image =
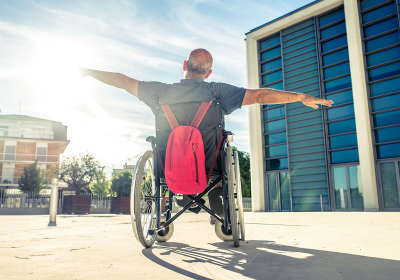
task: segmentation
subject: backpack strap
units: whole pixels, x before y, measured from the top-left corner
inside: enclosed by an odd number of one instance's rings
[[[161,105],[165,115],[172,129],[172,130],[179,126],[180,126],[178,122],[169,105],[168,104],[165,104]]]
[[[213,101],[208,101],[210,102],[202,102],[193,119],[190,125],[194,127],[198,128],[198,127],[207,111],[210,106],[212,102]]]

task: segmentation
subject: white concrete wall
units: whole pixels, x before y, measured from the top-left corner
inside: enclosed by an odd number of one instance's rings
[[[379,211],[379,206],[377,190],[377,184],[375,168],[374,148],[372,139],[370,122],[369,103],[367,92],[363,52],[359,16],[357,1],[353,0],[344,0],[348,46],[353,94],[356,127],[358,144],[359,158],[365,211]]]

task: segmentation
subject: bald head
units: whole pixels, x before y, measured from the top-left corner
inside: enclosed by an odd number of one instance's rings
[[[189,53],[186,63],[187,68],[186,66],[187,75],[191,77],[199,77],[208,76],[212,66],[213,60],[211,55],[207,50],[203,49],[195,49]]]

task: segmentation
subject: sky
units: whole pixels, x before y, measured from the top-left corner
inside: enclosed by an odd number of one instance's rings
[[[151,147],[144,138],[155,134],[153,114],[147,106],[136,98],[123,90],[106,85],[91,78],[78,78],[74,72],[77,67],[82,67],[120,73],[142,81],[159,81],[173,84],[183,78],[182,63],[192,49],[205,48],[214,56],[213,73],[207,81],[223,82],[246,88],[246,72],[245,33],[269,21],[311,2],[310,0],[248,0],[244,1],[236,0],[227,1],[215,0],[168,0],[162,1],[118,0],[108,1],[88,0],[50,1],[0,0],[0,114],[19,114],[57,121],[67,126],[70,143],[65,152],[65,156],[87,152],[91,153],[109,172],[114,168],[121,168],[124,163],[135,164],[138,158]],[[249,151],[248,110],[244,107],[226,117],[226,129],[235,132],[233,144],[243,151]]]

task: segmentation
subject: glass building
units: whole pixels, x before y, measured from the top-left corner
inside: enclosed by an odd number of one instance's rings
[[[253,211],[400,211],[400,67],[399,0],[318,0],[252,30],[246,34],[248,88],[271,88],[302,93],[333,100],[334,106],[314,109],[305,106],[300,102],[289,104],[263,105],[253,105],[249,108],[253,205]]]

